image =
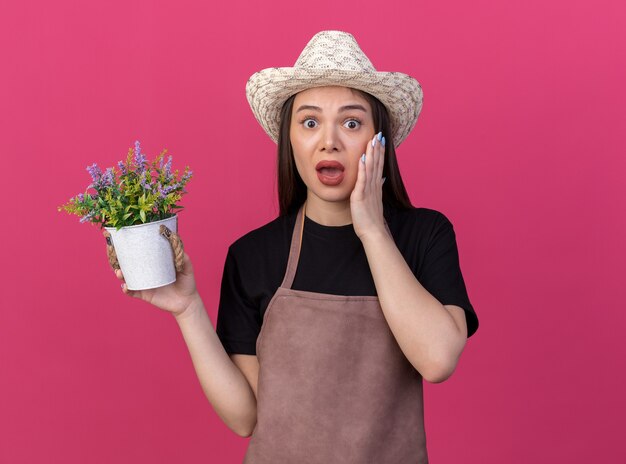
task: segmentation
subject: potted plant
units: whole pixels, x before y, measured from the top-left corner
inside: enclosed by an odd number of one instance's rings
[[[96,163],[86,168],[93,180],[86,190],[71,199],[57,210],[80,216],[80,222],[99,223],[118,262],[129,290],[138,290],[160,287],[176,281],[176,269],[172,255],[173,239],[177,238],[177,210],[185,209],[177,204],[186,192],[185,187],[192,175],[188,165],[181,177],[178,170],[171,172],[172,155],[165,161],[166,148],[150,163],[141,151],[140,143],[136,140],[134,149],[130,148],[125,162],[119,161],[116,168],[107,168],[103,173]]]

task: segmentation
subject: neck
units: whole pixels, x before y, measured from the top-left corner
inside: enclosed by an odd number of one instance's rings
[[[340,226],[347,225],[352,223],[350,204],[350,200],[331,202],[322,200],[314,195],[309,194],[307,197],[305,215],[318,224],[329,226]]]

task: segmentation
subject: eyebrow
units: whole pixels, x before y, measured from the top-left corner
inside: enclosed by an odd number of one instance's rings
[[[346,105],[339,108],[339,112],[347,111],[352,110],[360,110],[364,112],[367,112],[366,108],[359,104],[352,104],[350,105]],[[312,105],[301,105],[296,111],[296,113],[305,110],[314,110],[312,111],[322,112],[322,108]]]

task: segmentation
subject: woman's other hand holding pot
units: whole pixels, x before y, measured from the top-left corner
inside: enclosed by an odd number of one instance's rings
[[[176,281],[161,287],[143,290],[127,290],[122,271],[118,267],[115,271],[116,276],[124,282],[122,288],[124,293],[148,302],[174,315],[190,353],[198,378],[207,398],[219,416],[229,428],[242,437],[249,437],[256,423],[256,399],[255,392],[240,367],[236,365],[226,352],[215,331],[196,288],[192,264],[187,253],[183,253],[183,269],[176,274]]]
[[[169,312],[177,318],[186,311],[196,299],[200,299],[196,286],[192,263],[187,253],[183,253],[183,271],[177,272],[176,281],[165,286],[152,289],[142,290],[129,290],[126,286],[121,269],[116,269],[115,273],[118,278],[123,281],[122,290],[125,294],[145,301],[156,306],[161,309]]]

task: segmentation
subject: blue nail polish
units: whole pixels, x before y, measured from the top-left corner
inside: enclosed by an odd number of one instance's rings
[[[380,132],[377,134],[377,138],[380,142],[382,138],[382,132]]]
[[[376,142],[376,138],[375,137],[372,141],[372,147],[375,147]]]
[[[382,137],[381,143],[384,148],[385,145],[385,137]]]
[[[361,158],[361,162],[365,163],[365,160],[366,156],[364,153]]]

